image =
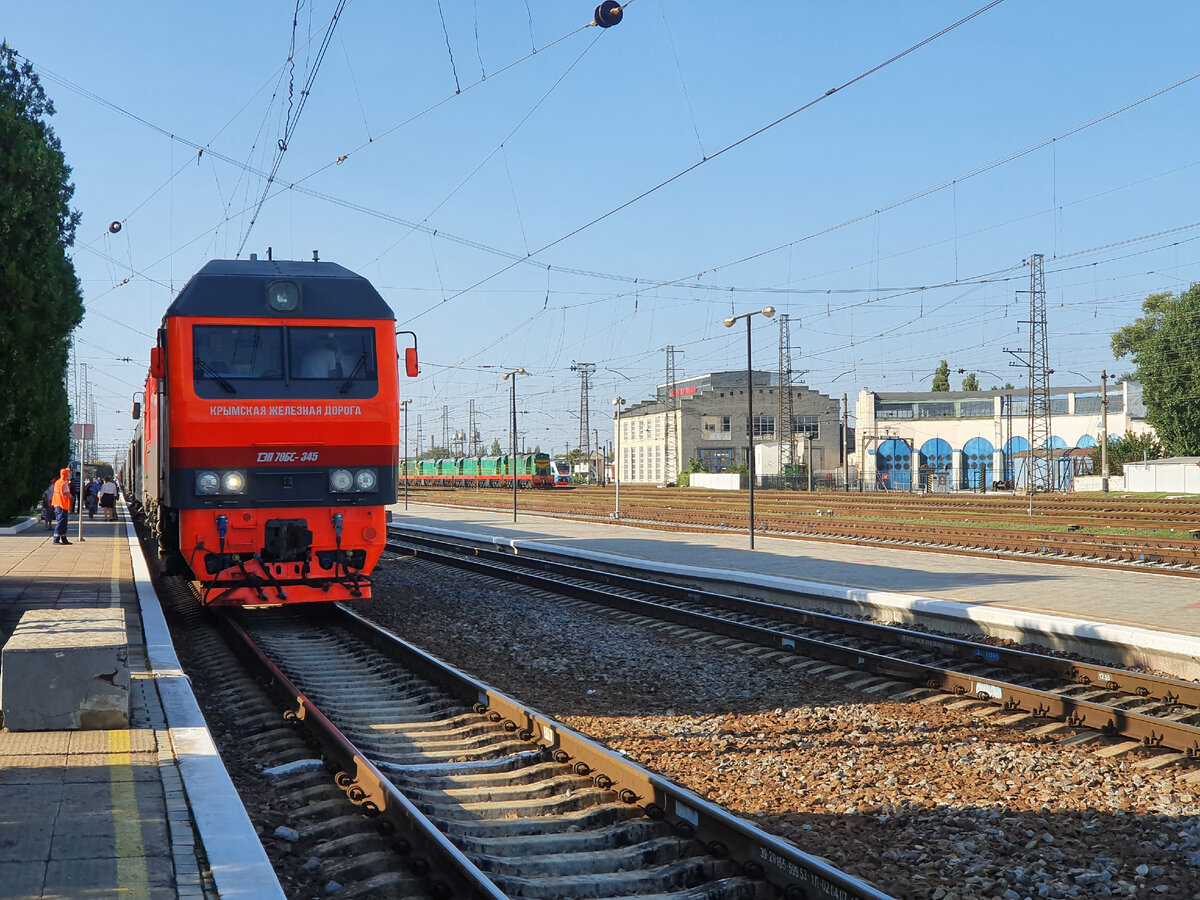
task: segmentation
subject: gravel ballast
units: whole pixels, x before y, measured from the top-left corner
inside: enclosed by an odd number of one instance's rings
[[[872,695],[710,642],[682,638],[533,592],[405,558],[384,558],[375,572],[375,598],[353,606],[401,637],[594,738],[897,897],[936,900],[1021,900],[1025,898],[1157,897],[1200,900],[1200,782],[1188,778],[1200,770],[1177,766],[1157,770],[1136,765],[1150,756],[1140,751],[1107,759],[1096,752],[1110,741],[1063,743],[1073,732],[1038,737],[1031,725],[1003,726],[992,713]]]

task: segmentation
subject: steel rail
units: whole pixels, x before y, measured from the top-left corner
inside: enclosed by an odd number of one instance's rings
[[[748,877],[763,878],[778,888],[787,900],[890,900],[890,896],[755,826],[611,750],[600,745],[579,732],[444,663],[355,612],[338,605],[344,623],[353,623],[355,635],[385,653],[403,652],[406,664],[517,736],[538,745],[549,758],[561,764],[569,764],[577,775],[591,777],[598,788],[615,790],[620,801],[642,807],[649,818],[668,821],[679,836],[700,841],[712,855],[736,861]]]
[[[851,647],[711,615],[689,611],[599,588],[566,582],[559,577],[544,577],[528,571],[509,571],[510,580],[628,612],[705,631],[774,649],[856,669],[881,677],[911,682],[953,694],[998,703],[1006,710],[1035,716],[1060,719],[1073,726],[1085,726],[1113,736],[1136,738],[1146,746],[1176,750],[1190,758],[1200,757],[1200,727],[1126,710],[1080,698],[1066,697],[1054,691],[1037,689],[997,679],[892,657],[885,654]],[[452,555],[445,558],[459,565],[495,576],[498,568],[474,557]]]
[[[473,900],[505,900],[506,896],[401,793],[290,680],[261,649],[243,627],[229,615],[220,615],[218,621],[233,638],[239,651],[264,673],[265,687],[275,693],[287,706],[284,718],[306,728],[320,744],[327,760],[334,762],[339,769],[334,781],[346,792],[348,798],[370,816],[378,816],[390,824],[389,830],[402,834],[411,843],[407,848],[411,854],[409,868],[414,874],[428,878],[431,895],[441,898],[469,898]]]

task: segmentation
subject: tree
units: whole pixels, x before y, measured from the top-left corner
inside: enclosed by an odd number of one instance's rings
[[[1127,431],[1122,437],[1109,436],[1108,447],[1109,475],[1123,475],[1123,464],[1129,462],[1139,462],[1145,459],[1157,459],[1162,457],[1163,453],[1156,436],[1152,433],[1137,435]],[[1099,445],[1092,450],[1093,473],[1102,474],[1102,449]]]
[[[501,454],[501,450],[500,443],[498,438],[494,438],[489,451],[489,455],[493,456],[497,456]]]
[[[975,373],[970,373],[962,380],[962,391],[979,391],[980,389],[979,383]]]
[[[1142,384],[1147,422],[1152,425],[1163,447],[1171,456],[1200,456],[1200,353],[1200,283],[1196,283],[1179,296],[1168,292],[1152,294],[1142,304],[1144,315],[1115,333],[1111,343],[1115,357],[1131,356],[1135,366],[1133,378]]]
[[[0,44],[0,315],[5,325],[0,330],[0,443],[0,472],[4,473],[7,487],[0,497],[0,517],[28,509],[44,490],[53,474],[69,460],[71,415],[64,381],[71,333],[83,317],[83,300],[75,271],[66,251],[73,244],[80,214],[69,206],[74,190],[59,141],[45,120],[54,114],[53,104],[46,96],[30,63],[22,62],[14,50],[5,43]]]
[[[940,365],[935,372],[932,383],[931,390],[935,392],[949,392],[949,369],[947,360],[942,360]]]

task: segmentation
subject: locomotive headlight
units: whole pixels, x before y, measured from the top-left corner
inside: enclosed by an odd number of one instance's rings
[[[355,486],[359,492],[371,492],[375,491],[377,484],[377,475],[373,469],[360,469],[355,474]]]
[[[329,482],[330,490],[335,493],[347,493],[353,490],[354,484],[354,477],[348,469],[332,469],[329,476]]]
[[[217,473],[212,471],[201,471],[196,474],[195,479],[195,490],[198,495],[213,495],[217,493],[220,487],[221,481]]]
[[[221,480],[221,488],[223,493],[230,494],[239,494],[243,492],[245,488],[245,475],[239,471],[232,470],[224,473]]]

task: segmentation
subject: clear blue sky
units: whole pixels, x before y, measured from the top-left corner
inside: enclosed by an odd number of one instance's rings
[[[522,366],[531,374],[518,381],[519,428],[529,443],[560,452],[578,441],[579,383],[572,361],[595,362],[590,426],[611,437],[611,397],[648,398],[664,377],[666,344],[676,346],[679,377],[745,366],[745,327],[723,328],[724,317],[772,305],[792,316],[793,365],[811,387],[834,394],[926,388],[939,361],[1025,386],[1025,374],[1003,350],[1028,347],[1028,255],[1044,253],[1053,384],[1076,383],[1130,367],[1111,358],[1108,335],[1137,316],[1148,292],[1184,289],[1200,276],[1200,78],[1080,130],[1075,128],[1200,72],[1194,51],[1200,8],[1195,2],[1006,2],[725,152],[728,147],[972,13],[980,2],[725,3],[636,0],[614,29],[589,28],[593,2],[349,1],[313,74],[335,0],[315,0],[299,10],[293,71],[287,64],[295,3],[55,3],[53,15],[31,3],[6,6],[0,36],[33,62],[58,110],[51,123],[62,142],[83,220],[73,254],[87,306],[78,355],[91,373],[105,457],[129,438],[128,401],[143,379],[153,333],[176,290],[207,260],[259,253],[308,260],[313,250],[371,278],[404,325],[419,333],[423,375],[401,385],[426,436],[464,427],[473,398],[483,438],[507,440],[508,387],[499,369]],[[755,366],[776,369],[779,328],[755,318]],[[249,224],[284,135],[310,77],[313,82],[256,222]]]

